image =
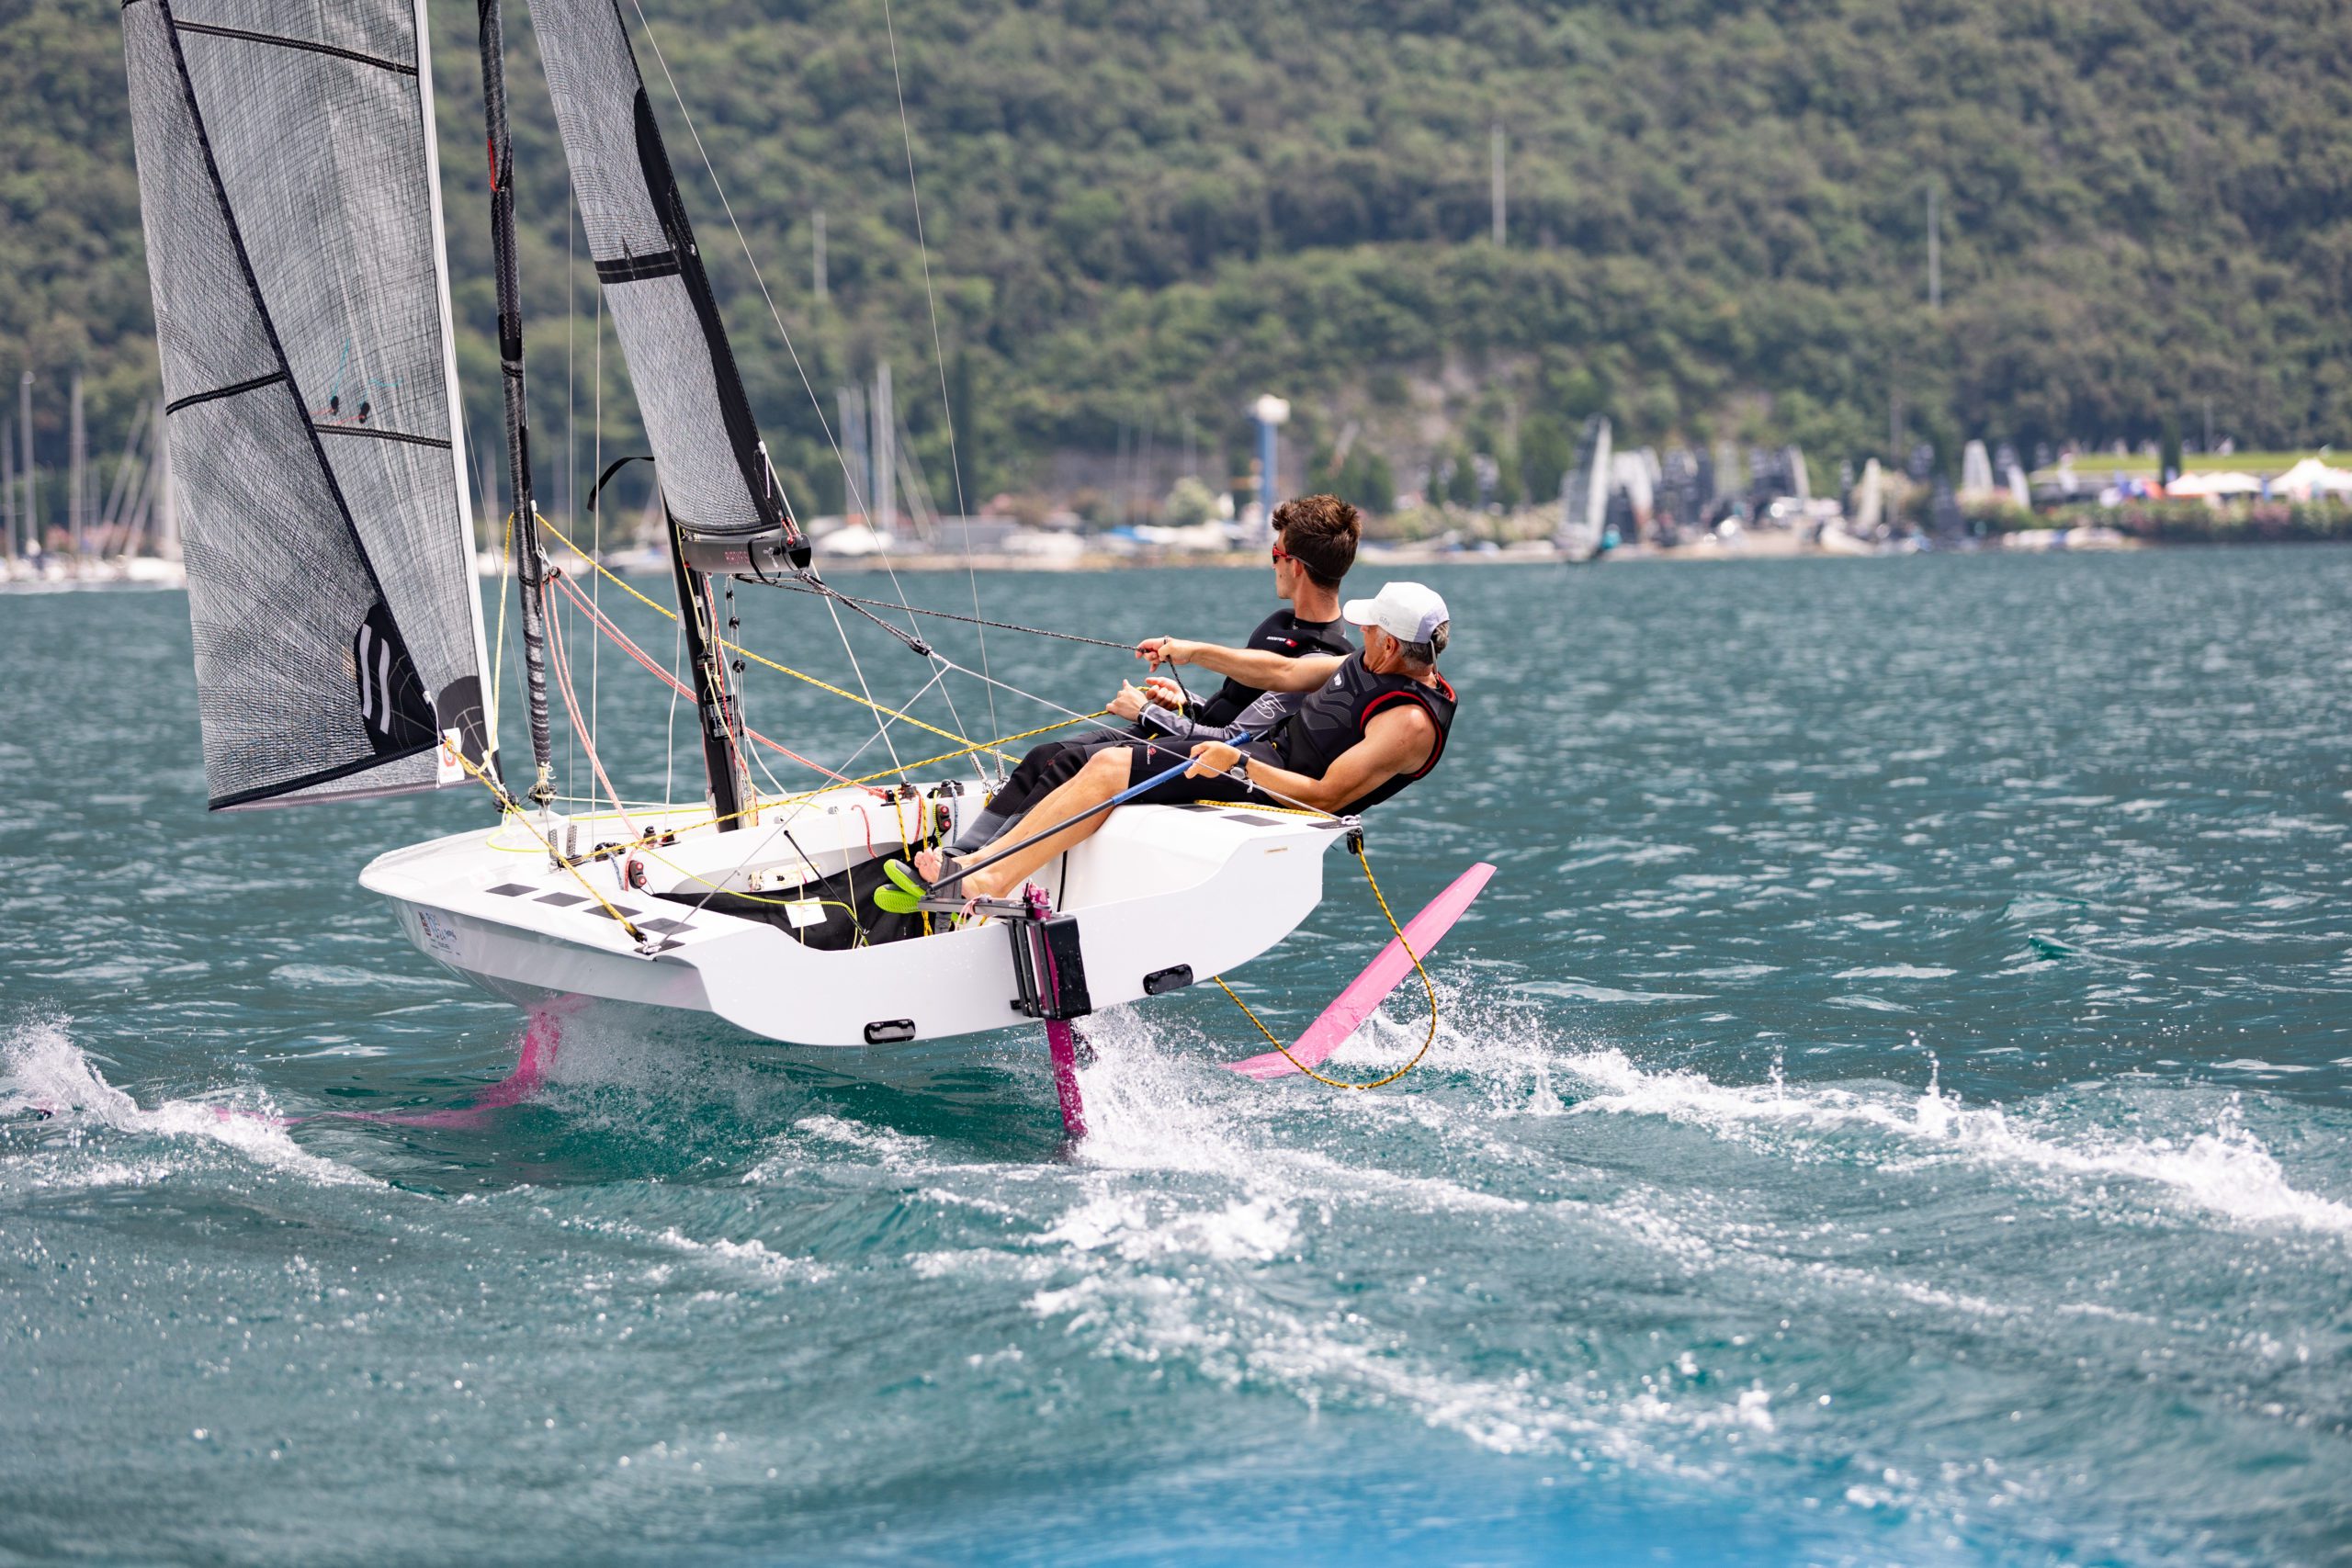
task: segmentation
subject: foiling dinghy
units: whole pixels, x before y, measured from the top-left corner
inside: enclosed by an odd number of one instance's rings
[[[665,519],[687,684],[638,648],[548,560],[533,497],[500,4],[479,3],[509,507],[535,781],[519,799],[503,784],[496,738],[497,688],[478,592],[438,175],[432,72],[423,0],[129,0],[121,11],[153,295],[188,574],[209,803],[218,810],[337,801],[446,787],[485,789],[497,825],[389,852],[361,872],[421,950],[455,972],[529,1009],[576,997],[711,1013],[770,1041],[867,1050],[1043,1022],[1069,1132],[1082,1134],[1075,1018],[1219,976],[1280,943],[1320,901],[1327,851],[1362,839],[1354,820],[1283,808],[1128,807],[1014,897],[977,910],[882,911],[882,858],[951,837],[979,801],[979,784],[909,770],[1001,759],[1000,741],[969,742],[923,762],[792,794],[757,792],[747,758],[753,745],[806,761],[742,722],[736,681],[750,659],[817,686],[826,683],[741,649],[718,598],[739,581],[794,588],[888,629],[930,666],[930,678],[987,681],[822,581],[760,436],[627,30],[614,0],[534,0],[531,10],[581,220],[639,401]],[[550,773],[549,674],[586,743],[551,610],[559,599],[695,703],[708,794],[693,807],[625,803],[587,746],[605,799],[559,811]],[[1255,1077],[1315,1070],[1474,897],[1490,868],[1476,866],[1420,914],[1297,1044],[1236,1066]],[[938,728],[831,685],[887,724]]]

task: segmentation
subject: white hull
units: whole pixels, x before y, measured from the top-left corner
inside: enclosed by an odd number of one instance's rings
[[[808,948],[785,929],[650,895],[672,890],[698,897],[712,886],[788,901],[803,876],[901,852],[901,830],[912,837],[924,811],[956,804],[920,797],[881,802],[865,791],[840,789],[793,806],[765,807],[758,825],[719,834],[701,807],[632,811],[636,829],[671,829],[678,838],[642,857],[647,890],[626,888],[622,860],[601,861],[574,872],[553,864],[531,828],[560,845],[576,830],[581,849],[631,837],[613,816],[535,818],[391,851],[364,868],[361,884],[390,899],[410,939],[429,956],[493,993],[527,1005],[573,996],[713,1014],[769,1040],[842,1047],[969,1034],[1023,1024],[1009,928],[992,921],[898,942],[833,953]],[[1197,982],[1236,967],[1283,940],[1321,900],[1323,852],[1344,835],[1331,819],[1207,806],[1121,807],[1099,833],[1034,879],[1079,923],[1087,989],[1097,1009],[1144,998],[1148,976],[1167,989],[1182,967]],[[644,952],[582,886],[582,874],[650,939]]]

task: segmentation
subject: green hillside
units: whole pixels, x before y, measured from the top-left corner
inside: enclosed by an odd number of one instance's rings
[[[2276,447],[2352,439],[2352,9],[2309,1],[2013,0],[1554,6],[1498,2],[1211,6],[1197,0],[901,0],[893,12],[945,356],[973,496],[1037,478],[1055,451],[1108,451],[1144,426],[1165,449],[1193,432],[1214,472],[1242,447],[1247,400],[1270,389],[1295,400],[1302,451],[1351,425],[1407,479],[1437,448],[1494,450],[1541,491],[1574,418],[1604,408],[1629,439],[1793,438],[1824,462],[1882,450],[1897,391],[1914,439],[2149,439],[2173,424]],[[887,354],[933,482],[950,473],[882,5],[722,0],[648,14],[828,419],[834,389]],[[111,0],[6,0],[0,72],[0,375],[30,359],[44,374],[44,462],[62,454],[63,367],[88,366],[98,449],[115,434],[153,364],[115,9]],[[840,504],[814,411],[640,34],[642,55],[772,442],[812,511]],[[564,169],[521,17],[512,39],[541,453],[560,468],[566,367]],[[496,428],[471,7],[435,2],[448,197],[470,411],[479,434]],[[582,281],[569,333],[577,468],[589,465],[594,296]],[[1489,242],[1488,135],[1501,122],[1510,142],[1509,243]],[[607,333],[605,449],[629,445],[626,383]],[[1942,208],[1940,311],[1926,302],[1926,203],[1932,184]],[[828,215],[831,299],[810,296],[811,213]]]

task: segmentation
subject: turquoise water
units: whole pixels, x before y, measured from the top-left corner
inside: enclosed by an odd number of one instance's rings
[[[222,1115],[462,1106],[512,1066],[524,1021],[426,963],[352,876],[379,849],[488,819],[467,795],[220,818],[202,813],[184,600],[134,593],[0,598],[0,1561],[1482,1562],[2325,1562],[2352,1557],[2352,909],[2346,882],[2352,551],[2233,553],[1430,570],[1458,617],[1449,671],[1470,705],[1442,773],[1374,819],[1373,858],[1393,898],[1416,907],[1474,857],[1501,873],[1439,954],[1443,1023],[1424,1070],[1378,1095],[1249,1083],[1216,1066],[1257,1048],[1213,988],[1095,1020],[1094,1140],[1065,1157],[1041,1043],[1016,1033],[863,1064],[616,1014],[571,1019],[550,1083],[526,1101],[456,1129]],[[985,579],[991,612],[1119,636],[1254,621],[1255,573]],[[1295,1029],[1386,934],[1337,856],[1329,900],[1295,942],[1236,978]],[[576,648],[626,788],[660,793],[667,706],[640,674]],[[1089,706],[1125,671],[1114,653],[992,637],[994,671]],[[872,737],[852,712],[770,679],[753,688],[752,722],[831,758]],[[854,681],[811,604],[746,598],[747,640]],[[1422,1010],[1406,999],[1339,1060],[1365,1075],[1419,1043]],[[922,681],[911,657],[861,638],[864,676],[894,703]],[[967,603],[964,582],[927,579],[918,600]],[[1003,731],[1052,716],[1001,697]],[[955,694],[975,734],[987,699]]]

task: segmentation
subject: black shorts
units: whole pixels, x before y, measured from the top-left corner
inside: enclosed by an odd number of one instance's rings
[[[1136,739],[1134,731],[1122,729],[1085,732],[1074,738],[1044,741],[1030,750],[988,800],[988,808],[1009,819],[1017,818],[1080,771],[1094,750]]]

